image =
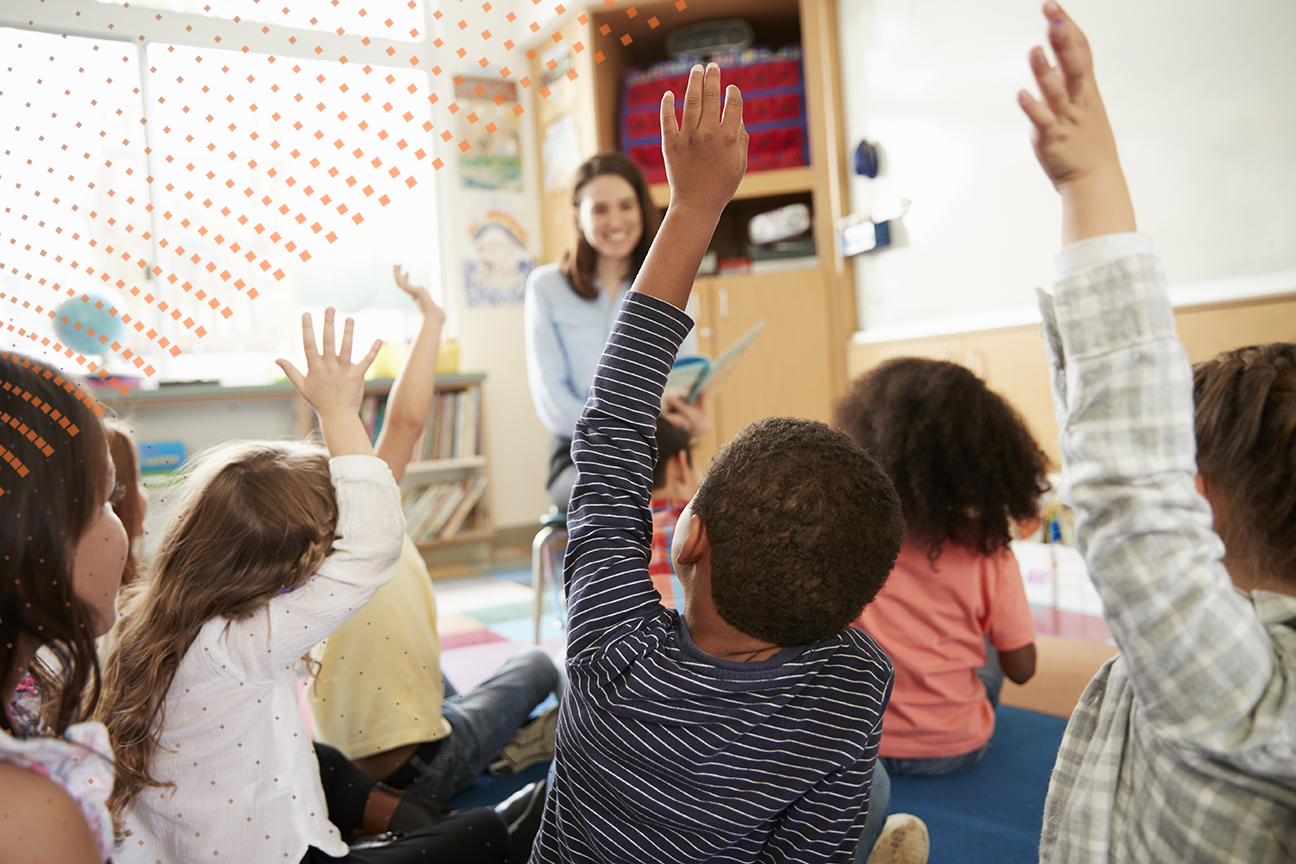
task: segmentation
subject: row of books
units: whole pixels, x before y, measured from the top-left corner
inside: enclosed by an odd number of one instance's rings
[[[412,460],[417,461],[468,457],[480,454],[480,387],[471,387],[466,389],[439,392],[434,395],[427,422],[412,454]],[[387,394],[368,395],[361,404],[360,417],[371,442],[375,443],[382,427],[387,407]]]
[[[470,387],[462,390],[437,392],[434,397],[425,429],[414,449],[413,460],[418,461],[469,457],[480,454],[480,407],[481,387]]]
[[[456,535],[482,498],[486,484],[486,476],[480,475],[473,478],[437,483],[405,493],[403,504],[407,533],[415,542],[431,540],[448,540]]]

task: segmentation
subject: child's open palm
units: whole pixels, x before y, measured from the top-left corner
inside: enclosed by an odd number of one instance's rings
[[[414,299],[421,313],[427,318],[434,318],[440,321],[444,321],[445,316],[444,312],[435,302],[426,288],[412,283],[410,279],[410,274],[402,270],[401,265],[393,265],[394,278],[398,287]]]
[[[289,380],[320,417],[321,429],[330,452],[334,456],[358,453],[372,454],[372,448],[358,415],[363,399],[365,373],[375,358],[382,344],[381,340],[376,340],[366,355],[355,363],[351,360],[354,320],[346,319],[341,344],[335,353],[335,309],[329,307],[325,313],[322,350],[317,347],[310,314],[302,315],[303,344],[308,371],[304,375],[289,361],[282,359],[276,361]]]
[[[1049,19],[1048,38],[1057,59],[1057,68],[1050,65],[1043,49],[1037,46],[1030,52],[1030,64],[1041,92],[1042,102],[1023,90],[1019,95],[1020,104],[1034,126],[1033,143],[1040,164],[1059,191],[1066,185],[1119,165],[1115,141],[1094,76],[1091,49],[1085,36],[1060,6],[1050,0],[1043,9]]]
[[[742,98],[738,87],[730,85],[722,97],[719,66],[711,63],[705,70],[700,65],[693,67],[688,82],[681,125],[675,124],[674,93],[669,91],[664,95],[661,106],[662,146],[672,198],[671,205],[699,206],[718,213],[732,198],[745,172],[747,162],[748,136],[742,121]]]
[[[1055,0],[1046,0],[1043,9],[1049,21],[1048,38],[1057,60],[1057,68],[1051,67],[1042,47],[1031,49],[1030,64],[1042,96],[1042,101],[1021,90],[1017,99],[1033,125],[1033,143],[1038,160],[1063,200],[1063,242],[1068,244],[1101,235],[1135,230],[1134,212],[1118,157],[1115,139],[1094,77],[1091,49],[1085,36]]]

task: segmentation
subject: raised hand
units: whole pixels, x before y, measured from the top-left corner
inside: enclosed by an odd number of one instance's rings
[[[1091,50],[1085,36],[1057,3],[1050,0],[1042,8],[1049,21],[1048,38],[1059,65],[1052,67],[1042,47],[1033,47],[1028,58],[1042,96],[1042,102],[1023,90],[1018,93],[1019,103],[1033,125],[1033,143],[1039,163],[1064,199],[1064,243],[1072,243],[1090,236],[1135,230],[1133,211],[1117,153],[1116,144],[1094,76]]]
[[[682,429],[686,430],[690,437],[695,439],[709,431],[710,427],[705,411],[704,401],[706,396],[700,396],[695,404],[690,404],[676,396],[665,396],[662,412],[663,417]]]
[[[311,318],[308,313],[302,316],[303,344],[308,372],[303,374],[288,360],[279,358],[276,362],[301,395],[319,415],[322,432],[331,455],[372,454],[373,450],[359,418],[359,413],[364,393],[364,376],[383,343],[377,339],[366,355],[356,363],[351,361],[354,320],[346,319],[341,345],[335,353],[335,309],[329,307],[325,313],[322,350],[317,348]]]
[[[438,306],[424,287],[411,284],[410,275],[402,270],[401,265],[393,265],[394,278],[398,287],[413,298],[425,319],[434,318],[444,321],[445,317],[444,311]]]
[[[711,64],[705,69],[699,65],[692,68],[684,98],[685,102],[681,124],[677,126],[674,111],[675,94],[669,91],[664,95],[661,106],[662,146],[671,194],[671,206],[696,206],[718,214],[732,197],[745,172],[747,162],[748,136],[742,121],[742,97],[738,88],[731,84],[722,97],[719,65]]]

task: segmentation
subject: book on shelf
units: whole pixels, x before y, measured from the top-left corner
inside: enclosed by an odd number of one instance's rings
[[[442,394],[440,399],[441,407],[440,429],[441,433],[435,458],[440,459],[451,458],[453,446],[454,418],[454,406],[455,394],[451,392]]]
[[[454,537],[483,496],[487,481],[485,475],[479,475],[471,481],[438,535],[438,539],[450,539]]]
[[[458,532],[482,497],[486,486],[486,478],[480,475],[470,479],[435,483],[407,495],[404,509],[407,533],[416,541],[451,538]]]
[[[412,456],[415,461],[430,461],[471,457],[481,454],[481,432],[480,427],[481,387],[471,386],[463,389],[438,391],[434,396],[423,432],[416,444]]]
[[[740,359],[767,323],[762,319],[715,360],[709,360],[703,357],[683,357],[676,360],[667,378],[665,395],[678,397],[693,405],[703,396],[719,388],[732,373]]]

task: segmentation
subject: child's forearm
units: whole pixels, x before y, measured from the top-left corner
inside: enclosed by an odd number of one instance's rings
[[[1131,197],[1119,162],[1114,160],[1100,171],[1061,188],[1063,208],[1063,246],[1101,235],[1136,231],[1136,224]]]
[[[374,455],[374,450],[363,424],[356,413],[343,410],[318,413],[322,435],[330,457],[336,457],[350,455]]]
[[[425,427],[428,414],[435,391],[436,371],[441,332],[445,315],[436,310],[425,315],[420,330],[412,344],[404,365],[394,383],[389,397],[387,414],[377,442],[376,454],[387,462],[397,482],[401,479],[415,443]]]
[[[721,211],[704,206],[685,205],[670,207],[634,284],[634,290],[659,298],[682,310],[686,307],[700,265],[717,225]]]

